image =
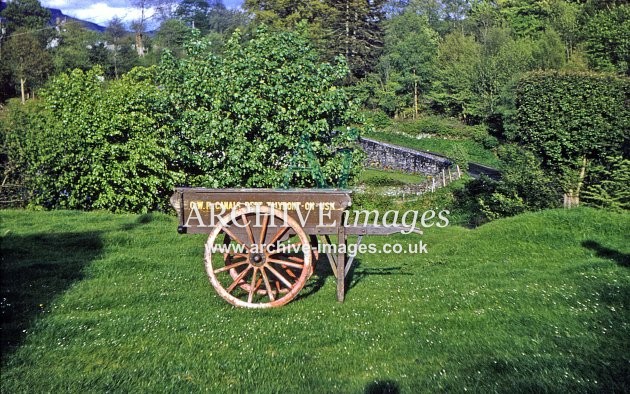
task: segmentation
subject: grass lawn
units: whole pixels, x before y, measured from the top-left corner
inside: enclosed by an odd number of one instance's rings
[[[480,143],[468,139],[462,140],[458,140],[438,138],[427,138],[417,139],[413,137],[400,134],[396,134],[385,132],[374,132],[366,134],[366,137],[413,149],[424,150],[450,156],[455,146],[459,146],[465,151],[468,156],[468,160],[474,162],[493,167],[500,167],[500,161],[492,151],[484,148]]]
[[[350,280],[346,303],[336,303],[334,279],[324,264],[296,301],[276,310],[245,310],[232,307],[215,294],[206,277],[202,263],[205,236],[177,235],[175,218],[164,215],[114,215],[105,213],[0,211],[2,246],[2,365],[1,392],[29,392],[327,392],[342,393],[499,391],[603,392],[630,391],[630,216],[583,208],[532,213],[490,223],[473,230],[456,227],[426,229],[424,235],[372,237],[366,242],[427,242],[428,255],[361,255]]]
[[[369,186],[402,186],[412,184],[418,184],[423,182],[426,178],[423,174],[411,174],[398,171],[373,168],[364,168],[359,175],[356,184],[363,184]]]

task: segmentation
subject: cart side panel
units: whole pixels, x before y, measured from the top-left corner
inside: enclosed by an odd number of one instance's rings
[[[351,203],[350,191],[346,190],[326,189],[299,189],[285,190],[263,189],[215,189],[193,188],[177,188],[171,199],[171,204],[178,213],[179,231],[184,233],[210,233],[215,226],[219,224],[219,217],[229,215],[234,210],[247,207],[254,209],[258,206],[273,207],[274,211],[282,215],[286,214],[296,220],[308,234],[336,234],[338,227],[343,225],[343,212]]]

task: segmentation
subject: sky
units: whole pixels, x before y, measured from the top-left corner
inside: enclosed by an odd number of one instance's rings
[[[132,7],[130,0],[40,0],[42,6],[59,9],[66,15],[96,23],[102,26],[106,26],[108,21],[116,16],[128,23],[135,19],[138,19],[140,15],[140,10]],[[223,3],[229,8],[237,8],[242,4],[243,0],[223,0]]]

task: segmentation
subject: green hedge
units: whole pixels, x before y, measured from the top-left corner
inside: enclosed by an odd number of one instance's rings
[[[528,146],[542,157],[545,164],[551,167],[574,164],[576,160],[584,156],[588,159],[595,159],[605,154],[620,154],[629,141],[630,111],[626,102],[630,97],[630,78],[588,73],[535,72],[527,74],[521,78],[516,88],[516,114],[514,118],[514,138]]]

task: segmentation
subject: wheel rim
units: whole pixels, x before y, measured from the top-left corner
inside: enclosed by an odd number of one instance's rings
[[[213,229],[206,244],[205,265],[211,283],[220,296],[233,305],[248,308],[268,308],[281,306],[292,300],[303,287],[311,274],[312,256],[309,238],[299,224],[292,218],[263,206],[254,208],[244,208],[234,211]],[[217,247],[221,243],[223,250]]]

